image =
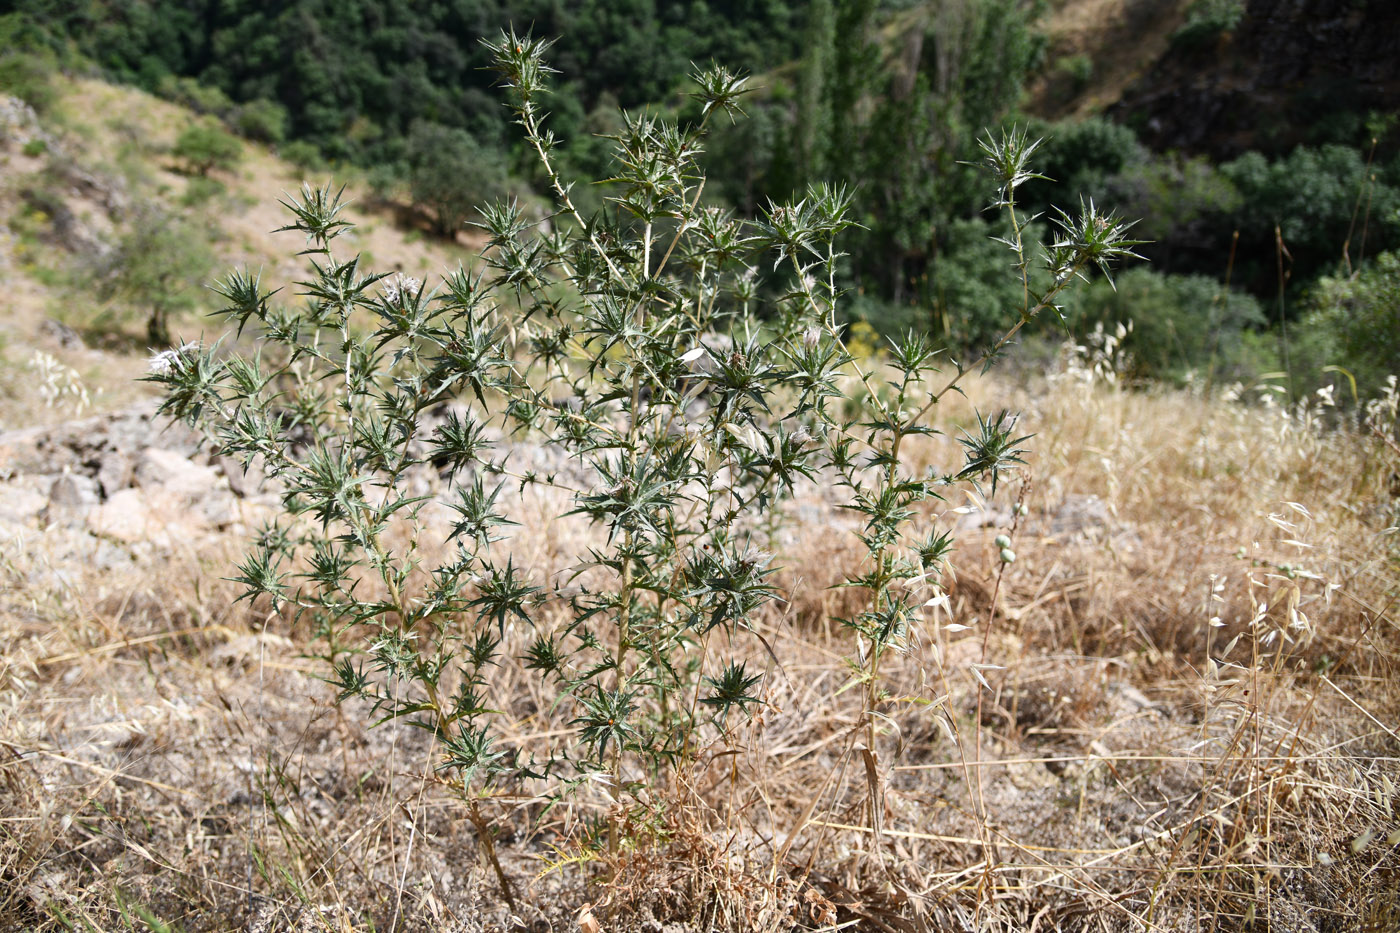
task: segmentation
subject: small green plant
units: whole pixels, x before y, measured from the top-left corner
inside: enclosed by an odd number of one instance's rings
[[[43,114],[50,110],[57,101],[59,93],[53,81],[58,66],[52,54],[45,50],[22,51],[8,47],[0,56],[0,91],[18,97],[26,102],[38,113]]]
[[[279,147],[278,152],[281,157],[296,170],[298,177],[302,178],[322,168],[325,164],[320,152],[314,144],[305,140],[294,140]]]
[[[1072,88],[1071,94],[1078,94],[1088,87],[1089,82],[1093,74],[1093,61],[1089,56],[1082,54],[1075,54],[1063,58],[1057,61],[1055,66],[1057,71],[1068,79]]]
[[[1202,48],[1214,42],[1223,34],[1235,30],[1247,14],[1245,0],[1195,0],[1188,9],[1186,23],[1171,36],[1174,45],[1191,48]]]
[[[229,124],[244,138],[259,142],[274,144],[281,143],[286,136],[289,117],[285,107],[273,101],[265,99],[258,99],[236,106],[229,115]]]
[[[234,102],[219,88],[200,84],[196,79],[166,74],[161,77],[156,86],[156,93],[163,98],[173,101],[198,113],[215,117],[223,118],[234,110]]]
[[[174,316],[197,308],[205,294],[202,284],[210,273],[214,261],[206,232],[179,215],[157,210],[146,210],[137,214],[117,246],[96,271],[98,296],[145,316],[147,341],[154,348],[167,347],[171,341],[170,323]]]
[[[227,194],[227,188],[223,183],[216,179],[205,176],[199,176],[190,179],[180,197],[180,204],[185,207],[199,207]]]
[[[949,531],[923,528],[926,505],[960,483],[981,484],[993,495],[1022,460],[1024,438],[1008,413],[984,416],[962,440],[967,456],[946,469],[910,473],[906,442],[937,431],[930,420],[967,372],[989,363],[1076,280],[1132,254],[1125,225],[1090,204],[1065,215],[1039,262],[1027,247],[1015,193],[1030,178],[1035,143],[1017,131],[983,142],[1018,283],[1015,322],[976,363],[954,363],[926,335],[912,331],[863,361],[854,360],[841,321],[837,236],[850,226],[851,192],[822,185],[749,221],[704,203],[700,154],[710,120],[738,116],[746,81],[721,67],[696,74],[699,123],[682,126],[649,114],[627,116],[614,140],[616,167],[608,210],[582,215],[554,162],[557,140],[545,126],[546,42],[511,32],[490,46],[517,120],[556,201],[554,223],[542,230],[512,201],[480,208],[488,243],[479,272],[455,271],[434,284],[370,271],[339,239],[349,226],[335,189],[306,187],[286,204],[310,265],[295,302],[284,303],[251,272],[234,272],[215,287],[230,322],[263,335],[256,353],[228,352],[223,343],[187,345],[158,354],[148,378],[166,390],[162,411],[204,427],[226,453],[263,463],[282,488],[286,517],[266,527],[236,573],[247,598],[263,600],[314,626],[338,697],[364,700],[378,722],[400,720],[426,730],[437,744],[439,779],[458,793],[505,888],[483,804],[527,782],[556,797],[593,782],[608,784],[616,804],[604,837],[616,855],[626,825],[648,825],[649,787],[717,741],[761,703],[762,674],[721,649],[751,632],[782,597],[764,524],[796,488],[819,479],[842,489],[869,557],[846,586],[863,591],[860,610],[849,616],[868,774],[881,755],[882,658],[906,645],[954,541]],[[553,581],[504,553],[500,543],[522,519],[510,504],[520,491],[555,485],[599,531],[571,581]],[[525,628],[524,664],[572,718],[572,734],[555,743],[519,748],[500,739],[501,706],[491,678],[512,629]],[[511,466],[509,445],[491,429],[541,434],[580,465],[582,483]],[[872,778],[870,819],[879,831],[881,783]],[[451,519],[435,526],[428,500],[444,504]]]
[[[185,129],[178,138],[172,150],[172,155],[183,162],[188,172],[203,177],[215,169],[226,171],[235,168],[242,156],[242,146],[235,137],[217,126],[203,122],[195,122]]]

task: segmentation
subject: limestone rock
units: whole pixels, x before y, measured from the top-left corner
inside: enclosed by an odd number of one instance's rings
[[[0,519],[16,525],[26,525],[39,516],[48,503],[48,497],[37,490],[21,484],[0,484]]]
[[[132,460],[126,453],[118,450],[109,450],[101,456],[97,473],[97,481],[104,498],[110,498],[121,490],[130,487],[133,481],[134,471]]]
[[[221,481],[217,471],[211,467],[198,465],[178,451],[154,447],[149,447],[142,452],[135,469],[136,485],[148,492],[167,497],[181,497],[191,501],[199,499],[213,491]]]
[[[118,492],[87,515],[87,524],[94,534],[129,544],[133,544],[149,537],[152,523],[151,511],[144,492],[140,489],[130,488]]]
[[[49,500],[50,504],[68,507],[80,507],[95,504],[98,499],[96,483],[87,477],[65,473],[56,478],[50,487]]]

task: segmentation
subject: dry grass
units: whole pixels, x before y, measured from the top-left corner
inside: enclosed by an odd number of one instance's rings
[[[238,608],[222,567],[235,542],[209,537],[120,576],[67,561],[64,575],[40,573],[45,554],[63,551],[56,531],[5,551],[0,722],[0,928],[145,929],[144,912],[181,929],[593,929],[1390,930],[1400,922],[1394,786],[1400,779],[1400,691],[1395,690],[1396,629],[1395,454],[1376,441],[1274,411],[1163,391],[1129,392],[1065,377],[1024,387],[982,379],[943,419],[949,433],[910,453],[913,462],[950,462],[957,425],[1000,405],[1024,410],[1035,457],[990,510],[958,513],[950,500],[927,519],[962,526],[948,610],[923,620],[910,650],[887,666],[881,747],[863,754],[849,638],[835,622],[855,596],[830,588],[861,556],[825,492],[808,491],[774,535],[790,600],[755,629],[758,637],[708,645],[710,660],[734,653],[767,670],[765,704],[751,722],[705,736],[700,753],[625,815],[631,845],[612,857],[581,845],[591,820],[623,817],[602,787],[586,788],[547,812],[536,785],[493,801],[488,813],[520,900],[511,911],[481,864],[469,815],[430,779],[434,752],[421,733],[388,726],[366,731],[359,710],[338,708],[303,653],[305,632]],[[506,664],[493,682],[493,703],[510,712],[509,739],[535,749],[561,740],[569,717],[520,665]],[[544,578],[571,562],[591,530],[559,519],[558,492],[523,502],[512,551]],[[867,807],[871,779],[886,785],[877,838]],[[1000,565],[990,538],[1012,532],[1017,562]],[[508,655],[522,654],[526,632],[514,631]],[[980,691],[971,664],[988,663]]]

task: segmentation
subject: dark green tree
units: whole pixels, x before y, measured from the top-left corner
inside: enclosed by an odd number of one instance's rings
[[[977,177],[970,163],[977,158],[975,135],[981,127],[1000,124],[1017,104],[1024,81],[1040,55],[1040,43],[1032,28],[1040,5],[1019,0],[959,0],[941,5],[910,25],[900,40],[899,55],[889,64],[878,101],[856,138],[844,144],[847,152],[861,153],[850,179],[867,187],[865,232],[852,239],[852,264],[857,283],[894,303],[932,307],[938,298],[930,286],[949,221],[977,214]]]
[[[432,212],[435,231],[445,237],[453,237],[475,209],[505,196],[508,189],[508,177],[501,153],[482,146],[466,131],[437,124],[421,122],[414,125],[407,143],[410,186],[413,198]]]
[[[175,315],[193,310],[199,306],[214,260],[206,232],[179,216],[157,209],[147,209],[137,214],[117,247],[98,271],[98,292],[106,300],[115,300],[127,308],[146,317],[147,340],[153,348],[164,348],[172,343],[170,324]]]
[[[833,0],[812,0],[808,10],[808,21],[804,40],[805,52],[798,87],[798,103],[794,137],[799,174],[812,181],[825,180],[828,176],[828,160],[833,133],[831,99],[835,77],[832,73],[836,51],[836,16]]]
[[[208,175],[211,170],[232,170],[242,157],[242,146],[234,136],[214,125],[202,122],[196,122],[187,127],[178,137],[170,154],[184,163],[188,172],[202,177]]]

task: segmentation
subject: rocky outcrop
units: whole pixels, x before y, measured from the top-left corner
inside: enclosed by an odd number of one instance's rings
[[[30,562],[32,572],[42,576],[64,574],[63,566],[80,562],[104,570],[191,546],[216,533],[250,527],[275,504],[277,496],[248,479],[236,462],[206,455],[193,431],[154,415],[154,403],[128,410],[60,424],[0,433],[0,554],[33,556],[42,549],[44,560]]]
[[[1299,144],[1356,139],[1367,112],[1393,113],[1400,102],[1400,4],[1392,0],[1250,0],[1236,28],[1190,42],[1178,42],[1108,111],[1113,118],[1134,127],[1152,148],[1229,158],[1251,148],[1280,153]]]
[[[45,559],[29,563],[40,576],[64,575],[64,565],[84,564],[104,570],[160,557],[173,551],[190,549],[221,534],[237,542],[281,509],[278,489],[255,469],[246,471],[236,459],[216,453],[190,428],[156,415],[154,401],[131,409],[73,421],[0,433],[0,559],[43,550]],[[504,469],[516,476],[537,475],[577,486],[587,482],[587,472],[560,447],[489,431]],[[402,477],[411,495],[442,498],[448,490],[447,473],[425,462]],[[426,504],[424,520],[438,523],[444,536],[451,525],[451,513],[442,502]],[[419,442],[416,455],[426,455],[426,447]],[[470,470],[456,481],[471,481]]]
[[[18,97],[4,95],[0,95],[0,147],[20,149],[33,142],[40,143],[47,150],[58,144],[56,138],[44,130],[33,107]]]
[[[84,164],[60,135],[47,131],[32,106],[16,97],[0,95],[0,151],[7,151],[17,177],[28,176],[17,189],[28,210],[48,218],[45,241],[93,261],[109,256],[113,248],[110,239],[112,222],[121,220],[133,210],[129,183],[119,175]]]

